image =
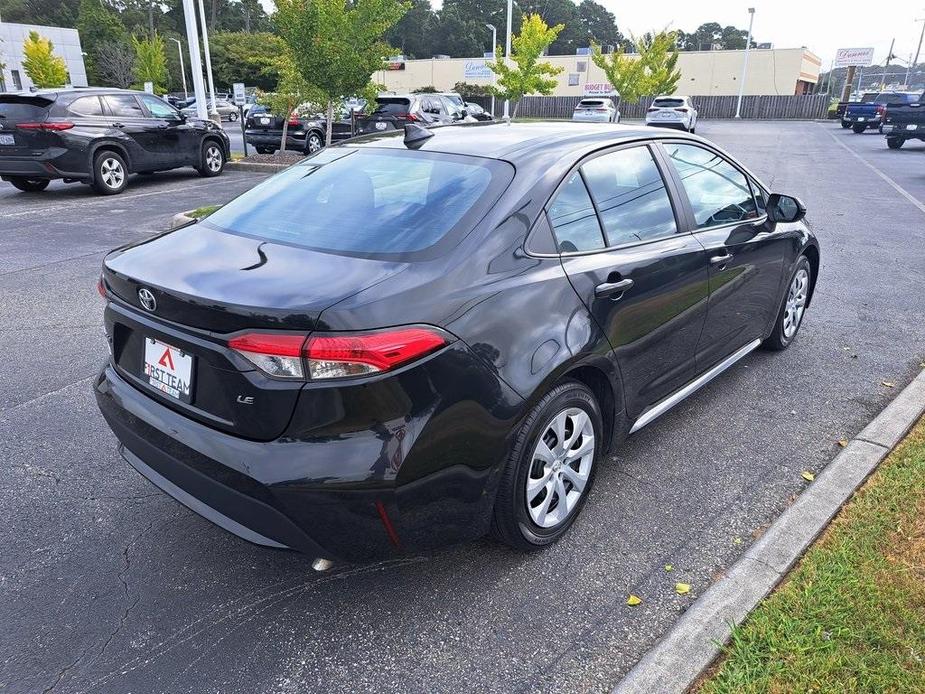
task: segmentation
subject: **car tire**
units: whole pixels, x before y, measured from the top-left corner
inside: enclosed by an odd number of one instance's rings
[[[113,195],[121,193],[127,185],[128,173],[128,167],[123,157],[115,151],[106,150],[98,153],[94,158],[92,188],[100,195]]]
[[[857,124],[852,126],[852,129],[855,134],[859,134],[863,133],[866,129],[866,125],[859,125]]]
[[[847,129],[851,126],[850,122],[843,120],[841,120],[840,124],[843,129]]]
[[[765,348],[775,351],[781,351],[790,346],[795,338],[802,324],[812,285],[812,267],[805,255],[801,255],[788,282],[778,316],[771,335],[762,343]]]
[[[888,148],[893,149],[898,149],[902,147],[905,141],[903,138],[893,137],[888,137],[887,142]]]
[[[200,163],[197,170],[202,177],[212,177],[217,176],[222,173],[225,165],[225,154],[222,146],[214,140],[208,140],[202,144],[200,159]]]
[[[316,132],[312,131],[306,136],[305,149],[305,154],[313,154],[323,148],[323,137]]]
[[[12,185],[19,190],[25,192],[40,192],[45,190],[50,183],[50,179],[32,179],[24,177],[11,177],[9,180]]]
[[[566,381],[556,386],[535,405],[521,424],[502,474],[492,516],[491,533],[494,538],[520,551],[538,550],[555,542],[565,534],[577,517],[590,492],[603,447],[603,427],[599,406],[592,392],[583,384],[576,381]],[[556,452],[560,447],[560,436],[566,439],[566,450]],[[576,457],[574,451],[585,451]]]

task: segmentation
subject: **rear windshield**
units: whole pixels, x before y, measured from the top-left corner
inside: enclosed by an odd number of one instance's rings
[[[27,99],[12,97],[8,97],[4,98],[0,97],[0,121],[33,121],[43,119],[51,102],[44,99],[36,98]]]
[[[671,108],[683,106],[685,101],[682,99],[656,99],[653,103],[654,106],[659,107],[671,107]]]
[[[604,102],[600,100],[582,100],[578,105],[578,107],[596,107],[603,106]]]
[[[410,103],[410,99],[394,98],[378,98],[375,112],[380,113],[407,113],[409,109]]]
[[[508,164],[496,160],[404,150],[346,148],[329,150],[266,181],[221,208],[207,218],[206,225],[272,242],[279,242],[317,250],[365,256],[406,256],[435,246],[454,231],[468,230],[484,215],[510,181],[514,169]]]

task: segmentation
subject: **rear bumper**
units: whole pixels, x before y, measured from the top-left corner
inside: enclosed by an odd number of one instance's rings
[[[56,157],[46,158],[1,156],[0,161],[0,176],[5,180],[11,177],[25,177],[35,179],[55,179],[66,178],[85,179],[89,177],[89,171],[69,171],[56,165]]]
[[[916,128],[908,129],[907,124],[901,123],[899,124],[884,124],[883,129],[883,134],[890,138],[913,139],[925,139],[925,123],[921,124],[915,124]]]
[[[647,126],[668,128],[673,129],[686,130],[690,128],[687,123],[683,121],[670,121],[666,122],[662,121],[646,121]]]
[[[611,115],[607,113],[600,113],[602,114],[587,115],[573,114],[572,121],[579,122],[611,122]],[[612,118],[616,119],[616,113]]]
[[[271,147],[278,150],[282,135],[281,133],[271,133],[265,134],[245,131],[245,140],[249,145]],[[286,150],[304,151],[306,147],[306,139],[304,134],[300,137],[298,137],[287,134],[286,145]]]

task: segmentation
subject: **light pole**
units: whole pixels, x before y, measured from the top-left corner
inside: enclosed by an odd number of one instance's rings
[[[750,17],[743,63],[742,73],[740,83],[735,118],[740,120],[741,116],[741,106],[747,71],[748,61],[752,32],[755,8],[751,7],[748,10]]]
[[[496,60],[497,39],[496,38],[496,27],[491,24],[486,24],[486,27],[492,31],[492,60]],[[495,115],[495,96],[492,92],[491,101],[491,110],[493,119]],[[496,85],[497,76],[493,72],[492,85]]]
[[[511,57],[511,45],[512,23],[512,12],[513,0],[507,0],[506,33],[505,56],[505,62],[509,61]],[[504,108],[503,119],[509,123],[510,119],[509,101],[507,98],[504,103]]]
[[[922,22],[923,24],[916,52],[915,57],[912,62],[913,67],[917,66],[922,45],[923,41],[923,38],[925,38],[925,18],[915,19],[915,22]]]
[[[213,79],[206,18],[203,4],[203,0],[198,0],[199,12],[205,58],[206,68],[210,98],[210,102],[211,108],[208,115],[214,120],[220,121],[215,102],[215,91]]]
[[[205,90],[202,77],[202,68],[196,20],[196,14],[194,0],[182,0],[187,40],[190,54],[191,70],[197,115],[200,120],[206,120],[208,116],[205,104]]]
[[[181,69],[181,73],[184,91],[184,96],[185,100],[188,100],[188,92],[186,79],[185,74],[184,59],[183,57],[182,44],[180,40],[175,38],[171,38],[171,40],[177,44],[180,63]]]

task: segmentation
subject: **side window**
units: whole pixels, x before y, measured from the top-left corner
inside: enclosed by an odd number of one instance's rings
[[[665,148],[679,173],[692,207],[698,229],[751,219],[759,216],[751,189],[745,176],[722,157],[711,151],[695,145],[676,143],[666,143]]]
[[[756,209],[759,216],[766,214],[767,199],[766,195],[760,186],[755,181],[750,179],[749,181],[753,192],[756,205]]]
[[[581,167],[599,212],[608,246],[616,246],[639,241],[645,241],[673,235],[678,231],[670,198],[656,164],[648,147],[640,146],[621,150],[592,159]]]
[[[126,117],[141,118],[145,117],[141,107],[134,95],[128,94],[110,94],[103,97],[112,115],[119,117]]]
[[[102,107],[98,96],[86,96],[79,98],[72,102],[68,108],[69,112],[75,115],[82,116],[99,116],[103,115]]]
[[[153,118],[173,119],[177,119],[177,113],[173,107],[157,97],[145,95],[141,98]]]
[[[554,232],[559,251],[564,253],[569,252],[597,250],[605,247],[599,221],[589,194],[580,173],[575,171],[560,190],[548,209],[548,217]]]

